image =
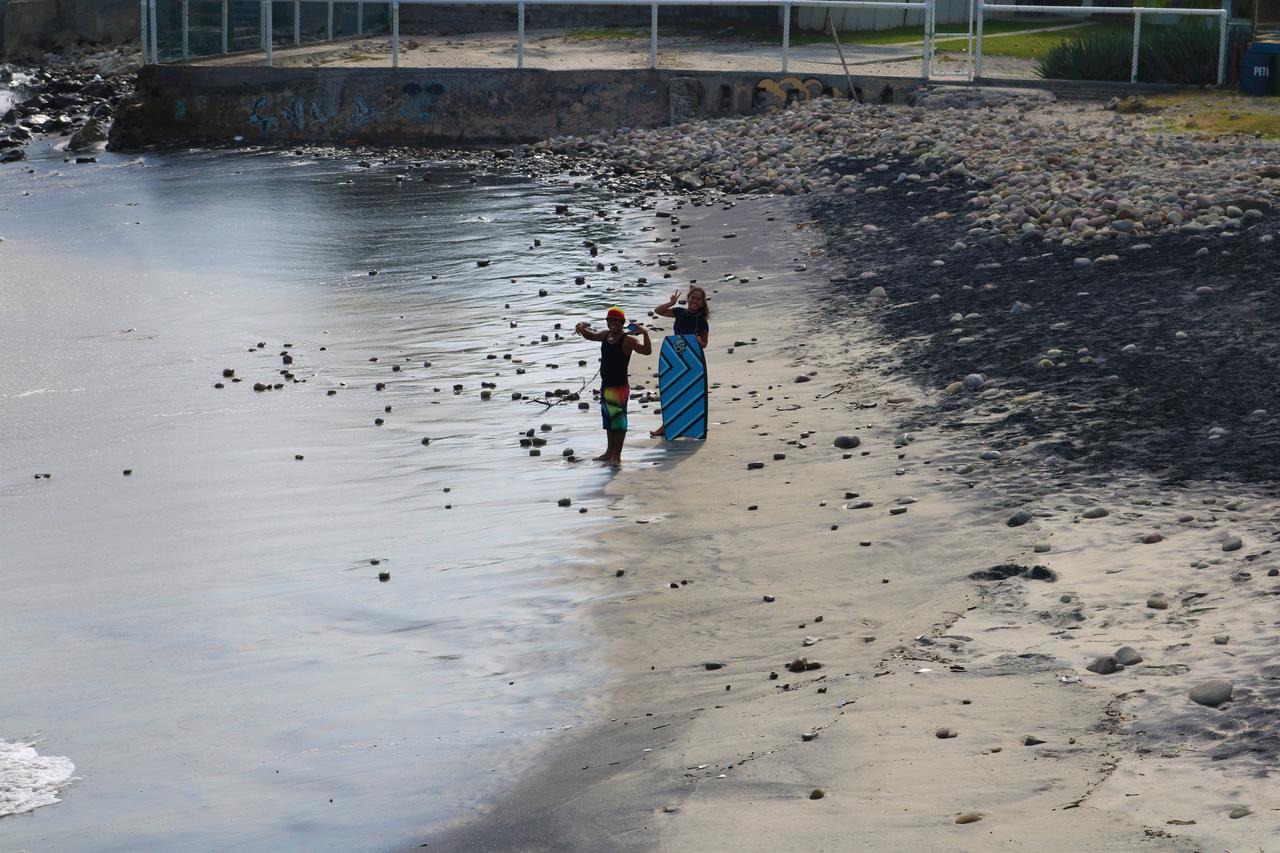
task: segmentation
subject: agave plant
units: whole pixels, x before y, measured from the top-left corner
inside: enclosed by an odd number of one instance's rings
[[[1144,28],[1139,50],[1138,79],[1144,82],[1187,84],[1214,83],[1217,77],[1218,37],[1216,22],[1185,18],[1175,26],[1150,26]],[[1050,49],[1037,65],[1036,74],[1045,79],[1128,81],[1131,73],[1133,44],[1131,34],[1108,32],[1072,38]]]
[[[1124,81],[1129,79],[1131,60],[1132,38],[1123,33],[1105,32],[1071,38],[1053,47],[1039,60],[1036,71],[1039,77],[1049,79]]]

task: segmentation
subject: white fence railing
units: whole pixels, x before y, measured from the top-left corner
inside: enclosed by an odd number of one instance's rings
[[[400,69],[406,44],[411,52],[409,66],[421,67],[526,67],[531,44],[526,19],[530,9],[582,10],[583,15],[598,14],[603,22],[621,15],[636,25],[613,43],[631,51],[622,67],[677,67],[695,70],[739,70],[801,74],[850,72],[850,65],[871,76],[973,79],[1007,76],[984,67],[985,41],[1064,29],[1063,39],[1102,28],[1095,22],[1105,17],[1130,16],[1134,20],[1130,82],[1139,82],[1139,56],[1144,17],[1157,15],[1162,19],[1215,18],[1218,26],[1217,84],[1224,85],[1227,78],[1228,0],[1218,9],[1042,5],[966,0],[961,7],[952,0],[640,0],[254,0],[139,0],[144,64],[224,56],[221,64],[276,64],[277,52],[289,51],[289,63],[330,61],[304,52],[316,44],[347,45],[352,64],[381,64]],[[705,10],[711,8],[732,22],[732,10],[769,8],[774,42],[755,40],[746,47],[709,38],[699,42],[685,26],[691,18],[673,14],[664,21],[665,43],[660,43],[659,18],[662,10]],[[476,8],[476,19],[488,14],[490,27],[461,35],[433,36],[449,47],[471,38],[472,54],[446,49],[438,41],[419,51],[416,41],[434,38],[416,33],[402,39],[401,7]],[[890,43],[854,37],[862,33],[834,32],[832,11],[866,10],[866,16],[914,21],[918,35]],[[810,34],[793,46],[792,11],[800,8],[826,12],[826,35],[836,47],[833,55]],[[548,60],[550,53],[585,53],[590,49],[563,37],[555,44],[545,28],[536,33],[538,67],[571,67]],[[938,33],[937,3],[944,2],[948,22],[968,24],[966,33]],[[602,63],[619,60],[621,50],[600,47],[594,57]],[[199,50],[193,49],[192,9],[200,15]],[[1019,76],[1035,75],[1034,61],[1021,60]],[[287,17],[289,30],[277,31],[276,16]],[[986,33],[987,22],[1000,19],[1002,30]],[[1027,16],[1026,28],[1009,27],[1019,16]],[[495,14],[507,29],[494,33]],[[341,9],[342,27],[336,23],[335,9]],[[814,13],[801,18],[813,24]],[[647,64],[640,59],[647,45]],[[374,10],[372,26],[366,8]]]
[[[1138,69],[1142,19],[1144,15],[1156,14],[1164,16],[1215,17],[1219,19],[1219,47],[1217,77],[1217,86],[1225,85],[1229,12],[1228,7],[1230,0],[1224,0],[1222,9],[1123,7],[1084,7],[1053,5],[1029,5],[986,3],[982,0],[977,0],[977,33],[974,72],[975,78],[981,78],[983,69],[983,21],[988,12],[1000,13],[1065,15],[1133,15],[1134,21],[1131,75],[1130,83],[1138,83]]]

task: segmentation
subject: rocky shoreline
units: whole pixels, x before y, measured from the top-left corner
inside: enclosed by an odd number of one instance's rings
[[[0,63],[0,88],[10,89],[13,105],[0,116],[0,164],[25,160],[25,147],[38,137],[57,136],[69,137],[67,151],[85,151],[106,140],[110,126],[122,104],[133,96],[135,75],[140,63],[138,50],[129,46],[79,55],[47,55],[44,62],[32,67]]]
[[[1239,229],[1267,214],[1280,191],[1280,149],[1275,142],[1237,136],[1205,141],[1174,134],[1151,133],[1151,117],[1116,103],[1063,104],[1042,91],[927,89],[917,93],[912,106],[866,105],[827,99],[770,114],[688,123],[660,129],[625,129],[591,138],[556,138],[540,146],[551,151],[590,158],[608,173],[668,175],[677,190],[713,189],[729,193],[800,195],[831,189],[844,196],[882,193],[901,182],[931,189],[949,184],[966,192],[965,210],[957,211],[957,241],[966,245],[1050,242],[1081,247],[1176,230],[1188,234]]]
[[[803,196],[818,250],[830,259],[830,297],[843,316],[878,327],[887,346],[877,360],[898,365],[943,401],[915,423],[969,425],[986,437],[1031,442],[1052,468],[1085,461],[1096,468],[1143,467],[1170,481],[1234,478],[1280,480],[1280,430],[1275,426],[1280,397],[1260,377],[1280,367],[1271,354],[1280,305],[1269,283],[1280,259],[1274,206],[1280,201],[1280,142],[1241,136],[1203,138],[1167,133],[1141,102],[1060,103],[1043,91],[949,90],[922,91],[915,106],[874,106],[824,100],[773,114],[549,141],[543,149],[593,160],[599,179],[681,186],[708,200],[724,193]]]

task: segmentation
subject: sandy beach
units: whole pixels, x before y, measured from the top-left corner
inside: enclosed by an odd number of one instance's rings
[[[148,835],[157,847],[190,820],[193,850],[225,823],[224,841],[249,848],[314,842],[455,851],[812,850],[1280,850],[1280,798],[1271,779],[1280,745],[1280,667],[1273,663],[1280,564],[1272,553],[1280,471],[1280,295],[1276,291],[1280,145],[1263,136],[1194,133],[1187,104],[1060,104],[1046,93],[928,92],[913,106],[814,102],[784,112],[544,142],[446,171],[409,152],[245,151],[230,176],[203,151],[151,160],[97,150],[107,168],[149,170],[140,206],[131,181],[98,185],[42,152],[13,180],[12,209],[61,212],[80,185],[105,201],[78,225],[103,248],[115,233],[191,234],[185,242],[141,238],[94,270],[48,253],[21,228],[7,248],[32,283],[45,267],[78,289],[48,362],[16,344],[11,398],[33,408],[15,422],[81,426],[75,403],[47,391],[96,389],[111,439],[26,426],[21,473],[1,496],[23,516],[17,592],[23,601],[65,601],[75,617],[57,631],[36,607],[22,610],[24,648],[2,661],[39,700],[9,699],[24,731],[48,727],[81,774],[62,802],[32,814],[104,849],[132,849],[155,796],[113,799],[119,766],[174,799]],[[566,331],[617,302],[635,319],[694,282],[711,292],[711,433],[706,441],[657,442],[656,356],[632,358],[632,435],[616,474],[586,461],[604,445],[588,387],[598,350]],[[262,240],[275,213],[268,194],[225,190],[260,181],[300,201],[289,240]],[[13,334],[55,313],[57,293],[25,284]],[[189,247],[207,244],[232,273],[182,269]],[[167,735],[179,761],[152,747],[141,762],[117,747]],[[68,520],[95,535],[96,563],[60,532]],[[368,252],[331,237],[350,221],[367,228]],[[224,199],[212,232],[188,198]],[[101,367],[93,383],[72,383],[86,354]],[[57,640],[56,666],[44,665],[40,630]],[[23,845],[58,841],[25,823]],[[110,738],[84,721],[107,708]],[[45,389],[28,377],[63,366]],[[256,473],[250,499],[236,471]]]
[[[1234,409],[1178,391],[1181,362],[1147,373],[1146,387],[1107,390],[1133,377],[1111,352],[1095,351],[1099,382],[1046,377],[1027,340],[1016,346],[1026,376],[995,374],[1000,346],[1016,333],[980,335],[962,360],[946,350],[956,304],[990,295],[1005,315],[1018,294],[1045,338],[1058,302],[1087,287],[1108,297],[1070,310],[1080,334],[1107,335],[1105,317],[1146,303],[1143,270],[1179,269],[1169,314],[1217,350],[1244,316],[1272,310],[1251,271],[1274,268],[1271,215],[1245,236],[1251,252],[1215,248],[1222,265],[1198,269],[1188,260],[1218,236],[1157,234],[1109,267],[1074,264],[1071,245],[1039,249],[1037,302],[1005,283],[969,287],[984,271],[972,258],[929,279],[930,258],[948,257],[943,235],[914,243],[905,231],[947,205],[902,193],[874,205],[868,195],[822,221],[813,214],[832,197],[746,199],[733,205],[662,203],[655,234],[680,238],[672,284],[712,288],[712,432],[706,443],[674,443],[665,462],[627,465],[609,486],[611,525],[583,552],[584,579],[598,590],[586,620],[618,674],[600,717],[558,740],[535,775],[474,822],[428,840],[430,849],[461,850],[1015,850],[1267,850],[1280,848],[1280,804],[1267,774],[1274,765],[1278,691],[1270,658],[1277,572],[1268,556],[1276,498],[1266,465],[1248,465],[1274,451],[1269,415],[1242,392]],[[1248,364],[1224,359],[1222,383],[1268,396],[1274,383],[1248,380]],[[1190,402],[1135,419],[1124,402],[1139,394]],[[945,357],[983,367],[976,391],[958,390]],[[1195,308],[1197,275],[1225,294],[1215,312]],[[1268,359],[1265,333],[1249,329],[1251,358]],[[1082,441],[1062,443],[1077,418]],[[859,440],[852,450],[833,446],[841,435]]]

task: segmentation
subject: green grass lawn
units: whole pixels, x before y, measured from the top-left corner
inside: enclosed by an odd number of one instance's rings
[[[985,32],[983,48],[985,55],[1039,60],[1053,47],[1069,39],[1113,32],[1132,33],[1132,27],[1124,24],[1095,24],[1091,23],[1060,30],[1019,35],[998,35],[992,38],[989,32]],[[963,51],[966,46],[965,40],[937,40],[934,48],[939,51]]]
[[[594,29],[579,29],[571,32],[565,37],[570,40],[586,41],[605,40],[624,40],[644,38],[649,39],[649,30],[640,31],[626,28],[596,28]]]
[[[991,56],[1013,57],[1034,60],[1041,58],[1054,46],[1071,38],[1110,32],[1133,32],[1130,24],[1080,22],[1059,19],[1055,20],[991,20],[984,24],[984,54]],[[839,33],[841,44],[885,46],[919,43],[925,38],[922,26],[870,31],[847,31]],[[700,34],[704,37],[774,43],[781,43],[782,32],[779,26],[738,25]],[[615,40],[648,38],[648,31],[628,28],[577,29],[567,36],[572,40]],[[792,30],[791,45],[831,44],[831,35]],[[936,39],[935,46],[936,51],[962,51],[966,49],[966,38],[948,39]],[[966,23],[937,26],[941,32],[955,32],[967,28]],[[1061,28],[1042,32],[1025,32],[1045,27]],[[660,26],[659,39],[665,34]],[[675,31],[665,30],[668,36]]]

